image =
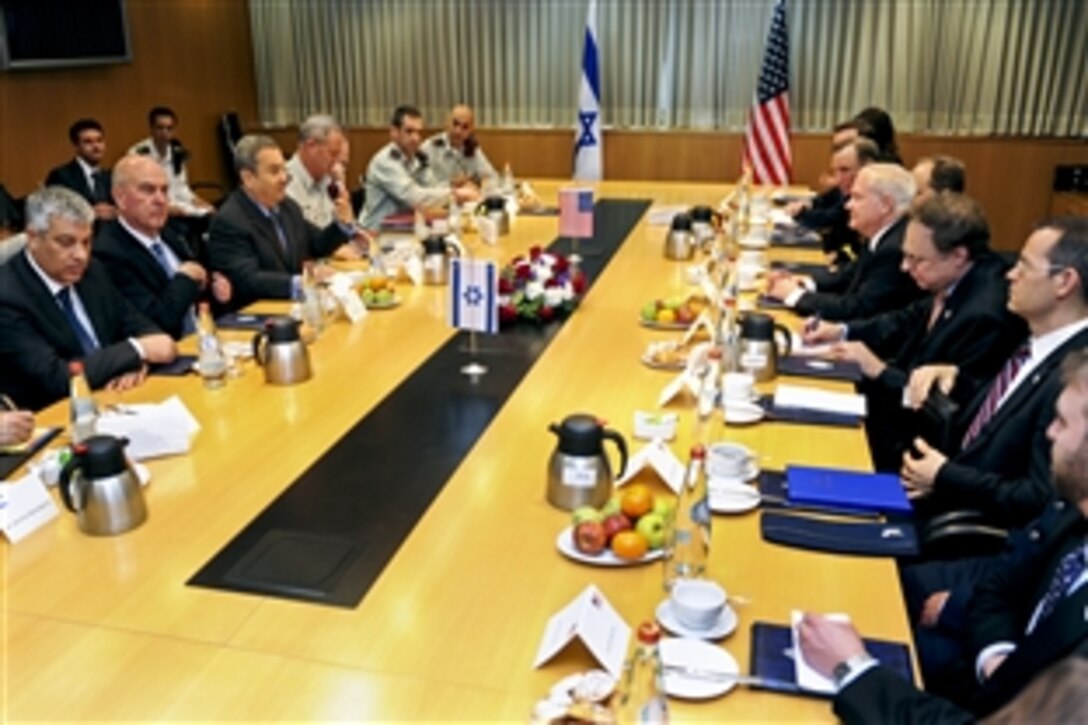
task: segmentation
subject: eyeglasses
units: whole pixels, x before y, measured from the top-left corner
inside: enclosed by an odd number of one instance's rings
[[[1065,265],[1050,263],[1041,268],[1031,263],[1028,259],[1021,255],[1016,259],[1015,268],[1023,272],[1039,272],[1048,276],[1052,276],[1068,268],[1070,265]]]

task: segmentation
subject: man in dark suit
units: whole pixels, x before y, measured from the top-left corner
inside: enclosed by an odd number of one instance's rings
[[[232,193],[212,222],[209,234],[208,250],[210,266],[229,277],[233,290],[232,307],[242,307],[258,299],[299,299],[301,295],[301,274],[304,261],[330,255],[353,236],[355,230],[350,202],[343,196],[336,201],[336,220],[321,230],[305,220],[298,204],[286,196],[287,178],[286,165],[281,151],[274,140],[265,136],[250,135],[242,138],[236,146],[235,163],[243,185]],[[331,271],[319,265],[314,271],[319,282],[331,275]]]
[[[96,220],[112,220],[117,214],[110,192],[112,184],[109,170],[102,168],[106,150],[104,132],[100,123],[93,119],[85,118],[74,122],[69,129],[69,138],[77,155],[69,162],[50,171],[45,182],[46,186],[59,185],[70,189],[79,194],[93,206]]]
[[[25,408],[38,409],[66,396],[69,386],[68,363],[81,360],[89,383],[94,389],[107,385],[122,389],[141,383],[146,364],[172,362],[176,353],[172,339],[158,330],[115,290],[103,268],[91,261],[91,226],[95,215],[89,205],[72,191],[58,187],[48,187],[32,194],[27,201],[27,248],[0,269],[0,390]]]
[[[902,244],[907,224],[907,214],[915,194],[915,185],[911,174],[901,167],[893,164],[869,164],[858,172],[846,207],[850,215],[850,226],[866,239],[857,259],[839,268],[807,277],[778,270],[770,272],[767,296],[781,300],[800,315],[815,315],[833,321],[865,318],[882,312],[901,308],[921,297],[923,293],[902,267]]]
[[[97,234],[94,244],[94,257],[103,263],[118,290],[158,326],[176,339],[195,331],[196,312],[194,305],[205,289],[209,288],[217,302],[224,304],[230,300],[231,290],[229,279],[217,272],[209,276],[203,266],[199,264],[185,239],[170,232],[166,225],[169,218],[168,180],[160,164],[148,156],[128,155],[118,162],[113,173],[113,191],[118,207],[118,219],[105,225]]]
[[[903,266],[928,296],[900,310],[846,323],[821,322],[805,335],[807,342],[838,342],[833,349],[834,357],[859,363],[864,378],[857,388],[867,397],[866,429],[875,468],[881,471],[899,471],[903,452],[914,436],[914,414],[903,407],[904,390],[912,369],[935,362],[957,365],[967,382],[991,379],[1027,334],[1023,321],[1007,310],[1006,264],[989,250],[989,228],[978,204],[964,195],[943,193],[919,199],[913,206],[903,249]],[[954,399],[961,404],[968,402],[954,391]]]
[[[993,382],[976,393],[961,418],[958,428],[963,432],[959,449],[942,452],[920,438],[914,442],[918,455],[904,454],[901,475],[920,511],[935,513],[951,509],[971,508],[982,512],[988,522],[1001,526],[1021,526],[1037,516],[1051,497],[1049,449],[1045,426],[1060,391],[1059,363],[1070,351],[1088,347],[1088,220],[1083,217],[1051,220],[1038,227],[1026,241],[1016,265],[1009,271],[1009,309],[1026,321],[1031,337],[1007,362]],[[955,387],[956,366],[926,366],[915,371],[911,381],[911,400],[916,406],[937,379],[946,393]]]
[[[993,571],[979,586],[968,613],[973,666],[978,683],[971,691],[959,693],[963,704],[978,716],[989,714],[1016,696],[1038,672],[1085,647],[1088,642],[1088,617],[1084,616],[1088,602],[1088,466],[1088,350],[1073,351],[1063,365],[1063,389],[1057,401],[1055,416],[1048,429],[1054,484],[1059,500],[1034,536],[1021,537],[1018,549],[1006,565]],[[894,680],[868,656],[853,626],[811,614],[804,617],[797,633],[805,660],[823,674],[834,677],[840,688],[835,700],[835,713],[848,722],[878,722],[903,721],[935,705],[931,699]]]

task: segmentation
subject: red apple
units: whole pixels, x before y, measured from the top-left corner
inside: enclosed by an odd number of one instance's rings
[[[618,532],[632,529],[632,522],[624,513],[615,513],[606,517],[602,523],[606,535],[609,543]]]
[[[584,521],[573,528],[572,535],[575,547],[580,552],[593,556],[599,555],[605,548],[608,542],[608,537],[602,524],[595,521]]]

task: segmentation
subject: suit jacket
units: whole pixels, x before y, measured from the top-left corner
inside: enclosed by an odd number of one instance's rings
[[[92,261],[81,280],[75,286],[101,346],[97,351],[85,356],[75,335],[56,301],[28,262],[25,254],[19,254],[0,268],[0,372],[0,389],[24,408],[39,409],[67,396],[69,384],[68,365],[70,361],[82,359],[86,376],[92,388],[97,388],[119,375],[140,369],[142,361],[128,338],[159,332],[151,322],[137,311],[112,285],[106,272],[97,262]]]
[[[925,508],[932,511],[968,508],[982,511],[988,521],[1001,526],[1022,526],[1040,514],[1053,495],[1051,479],[1050,444],[1046,434],[1062,384],[1060,374],[1061,362],[1069,352],[1088,346],[1088,328],[1076,334],[1046,357],[1006,400],[968,446],[954,455],[938,471],[933,499]],[[963,431],[969,426],[990,389],[987,385],[980,390],[961,418]]]
[[[286,252],[281,244],[274,223],[242,189],[237,189],[228,198],[212,221],[209,232],[208,255],[211,267],[222,272],[230,279],[233,289],[232,307],[242,307],[259,299],[291,299],[292,277],[300,273],[305,260],[329,255],[349,238],[336,221],[324,229],[319,229],[305,220],[297,203],[286,197],[280,204],[279,210],[288,242]]]
[[[1056,610],[1029,635],[1024,634],[1028,622],[1052,578],[1058,561],[1073,539],[1080,543],[1087,527],[1080,510],[1059,499],[1051,503],[1044,514],[1021,535],[1010,540],[1013,545],[978,588],[967,615],[975,654],[996,641],[1016,641],[1018,648],[971,697],[970,712],[917,689],[892,672],[878,666],[865,673],[837,694],[834,703],[835,714],[845,723],[969,723],[1000,708],[1016,697],[1035,677],[1057,661],[1074,654],[1088,655],[1088,628],[1083,611],[1088,601],[1088,587],[1083,587],[1057,605]]]
[[[80,194],[92,205],[101,202],[113,203],[112,194],[112,180],[111,171],[104,169],[99,169],[103,180],[105,194],[103,198],[96,198],[93,188],[89,184],[81,166],[74,157],[71,161],[50,171],[45,182],[45,186],[59,185],[70,189]]]
[[[883,312],[901,308],[922,297],[923,292],[909,275],[902,271],[902,244],[907,225],[907,217],[902,217],[892,225],[879,240],[874,251],[865,246],[856,260],[843,267],[839,272],[814,275],[818,291],[803,294],[793,308],[802,315],[818,314],[827,320],[837,321],[867,318]]]
[[[1050,616],[1038,623],[1030,634],[1024,634],[1028,623],[1053,578],[1061,557],[1074,546],[1081,546],[1088,531],[1088,522],[1079,508],[1059,499],[1052,504],[1058,510],[1057,515],[1043,518],[1049,525],[1038,527],[1020,540],[1020,547],[1010,565],[996,568],[978,587],[971,601],[968,616],[970,640],[974,657],[986,647],[1000,641],[1015,642],[1017,647],[982,686],[971,704],[972,711],[983,714],[995,710],[1017,694],[1039,672],[1088,643],[1088,618],[1085,613],[1088,602],[1088,586],[1084,586],[1060,600]]]
[[[924,364],[937,363],[957,364],[965,381],[989,380],[993,378],[1028,333],[1024,321],[1007,309],[1006,263],[996,255],[986,254],[977,259],[946,300],[943,312],[931,329],[927,329],[935,298],[929,295],[905,308],[866,320],[849,322],[849,339],[862,341],[890,364],[876,381],[880,386],[899,395],[906,384],[911,370]],[[968,402],[957,397],[961,404]]]
[[[200,288],[196,281],[184,274],[176,274],[170,278],[150,251],[116,220],[103,226],[96,236],[93,247],[94,257],[100,261],[108,272],[115,287],[137,308],[159,327],[176,339],[182,337],[184,320],[191,311],[200,294]],[[181,262],[196,260],[186,241],[163,228],[161,238]]]

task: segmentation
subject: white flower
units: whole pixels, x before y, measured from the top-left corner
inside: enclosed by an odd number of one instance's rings
[[[505,306],[511,303],[511,295],[498,295],[497,302],[499,306]]]
[[[538,281],[528,281],[525,287],[525,292],[527,299],[536,301],[545,291],[543,284]]]
[[[550,287],[545,290],[544,295],[544,304],[550,307],[557,307],[561,305],[564,300],[563,289],[560,287]]]
[[[570,282],[565,282],[560,289],[563,302],[572,300],[575,296],[574,292],[573,287]]]
[[[542,283],[546,282],[551,279],[553,275],[552,266],[547,264],[538,263],[534,267],[534,275],[535,279]]]

